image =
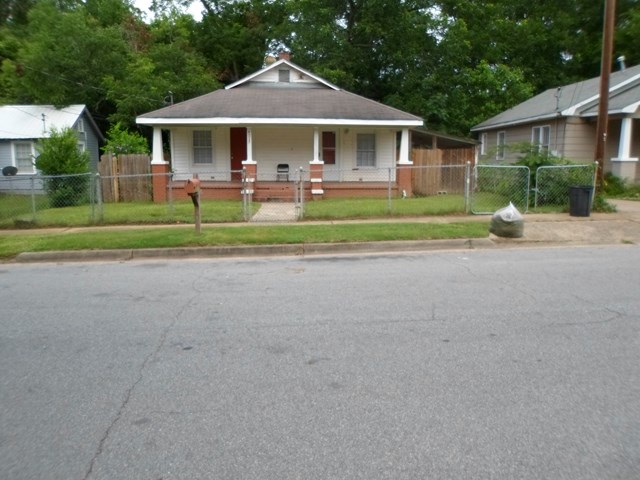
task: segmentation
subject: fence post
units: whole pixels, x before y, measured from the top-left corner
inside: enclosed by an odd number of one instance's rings
[[[301,165],[299,168],[299,203],[298,220],[302,219],[304,215],[304,187],[303,168]]]
[[[90,174],[89,173],[88,182],[90,211],[89,216],[89,223],[91,224],[95,223],[95,176]]]
[[[595,199],[597,184],[598,176],[599,162],[595,161],[594,175],[593,178],[593,185],[591,197],[591,207],[592,209],[593,205]],[[604,176],[601,177],[604,178]]]
[[[36,223],[36,207],[34,178],[32,175],[30,178],[31,195],[32,217],[32,221]]]
[[[390,166],[388,169],[388,205],[387,209],[389,214],[391,214],[392,210],[392,197],[391,199],[392,193],[392,183],[391,185],[392,179],[392,170]]]
[[[243,217],[244,221],[249,221],[248,206],[248,199],[247,176],[247,169],[243,165],[242,172],[242,203]]]
[[[104,208],[102,194],[102,181],[101,177],[98,172],[96,175],[96,202],[98,206],[98,220],[101,224],[104,219]]]
[[[470,209],[470,194],[471,170],[470,168],[471,162],[467,160],[465,168],[465,175],[464,198],[464,206],[465,214],[468,214]]]

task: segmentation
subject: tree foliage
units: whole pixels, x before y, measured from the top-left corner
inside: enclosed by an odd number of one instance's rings
[[[429,127],[465,135],[471,126],[543,90],[599,74],[604,0],[495,0],[487,3],[473,0],[285,0],[153,0],[153,19],[136,9],[132,0],[4,0],[0,5],[0,101],[7,103],[86,104],[105,131],[112,122],[131,129],[137,115],[176,102],[198,96],[248,75],[263,66],[267,55],[289,50],[294,62],[347,90],[409,111],[423,117]],[[637,41],[640,30],[640,0],[617,0],[616,56],[625,55],[628,66],[640,62]],[[199,4],[204,15],[197,21],[183,12],[188,5]]]
[[[125,154],[149,154],[149,147],[145,138],[139,132],[132,132],[125,129],[120,122],[118,122],[111,126],[107,133],[105,145],[102,149],[104,153],[110,153],[114,155]]]
[[[52,128],[48,137],[42,139],[38,146],[38,150],[39,154],[35,162],[36,168],[45,175],[55,175],[78,174],[89,172],[89,156],[88,152],[81,152],[78,148],[78,137],[76,131],[70,128],[62,129]]]
[[[70,128],[58,130],[52,127],[48,137],[41,140],[38,146],[39,154],[35,163],[36,168],[45,176],[52,176],[52,178],[45,178],[44,183],[50,205],[55,208],[77,205],[87,201],[88,177],[79,175],[89,173],[89,153],[78,150],[78,139],[77,132]]]

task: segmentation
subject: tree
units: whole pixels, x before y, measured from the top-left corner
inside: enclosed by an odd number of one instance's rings
[[[118,122],[111,127],[107,133],[107,141],[102,149],[104,153],[121,154],[149,154],[149,147],[147,141],[143,136],[136,132],[130,132],[123,128],[120,122]]]
[[[409,73],[428,74],[436,59],[435,51],[437,44],[436,39],[432,33],[435,25],[430,8],[432,2],[428,0],[407,0],[403,2],[390,2],[383,0],[359,0],[319,2],[311,0],[289,2],[288,18],[291,18],[291,34],[286,41],[296,61],[342,87],[378,101],[384,101],[390,94],[411,95],[402,85]]]
[[[2,74],[5,87],[11,91],[5,91],[3,97],[8,100],[64,106],[75,103],[87,104],[93,112],[101,112],[104,101],[104,92],[100,85],[101,79],[108,73],[123,71],[123,62],[126,57],[127,46],[118,27],[102,27],[80,7],[67,10],[59,9],[51,0],[41,0],[30,11],[26,37],[15,59],[10,62],[4,62]]]
[[[138,50],[128,51],[126,66],[122,75],[106,74],[103,80],[107,93],[107,98],[116,105],[117,111],[109,116],[110,121],[133,127],[136,116],[167,105],[173,102],[178,102],[198,96],[219,88],[220,84],[215,79],[215,72],[208,66],[205,58],[194,47],[193,33],[197,28],[192,16],[177,13],[166,16],[161,16],[150,25],[144,42],[140,43]]]
[[[207,6],[205,15],[198,27],[196,39],[197,48],[206,58],[208,63],[218,75],[218,80],[224,83],[230,83],[247,75],[262,67],[270,46],[280,34],[280,30],[287,17],[282,0],[239,0],[224,2],[202,2]]]
[[[44,175],[51,178],[45,178],[44,183],[51,206],[55,208],[76,205],[86,201],[87,197],[88,177],[79,175],[89,173],[89,152],[81,152],[78,148],[78,137],[76,131],[70,128],[60,129],[52,128],[48,137],[41,140],[38,149],[39,154],[35,163],[36,168]]]

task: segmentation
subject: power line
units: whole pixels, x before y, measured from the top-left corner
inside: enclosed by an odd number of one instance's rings
[[[31,67],[27,65],[23,65],[23,67],[29,70],[75,85],[80,87],[89,89],[97,91],[105,95],[105,98],[108,94],[110,92],[102,87],[100,87],[89,84],[72,80],[63,76],[59,74],[55,74],[42,70]],[[140,95],[136,95],[136,97],[154,103],[163,104],[164,99],[152,98]],[[130,98],[132,95],[128,95],[124,98]]]

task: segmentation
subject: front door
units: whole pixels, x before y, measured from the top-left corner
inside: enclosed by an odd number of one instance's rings
[[[247,147],[246,128],[240,127],[238,128],[230,128],[230,150],[231,154],[230,165],[232,172],[231,176],[232,180],[242,180],[242,175],[241,171],[243,167],[242,162],[247,159]]]

